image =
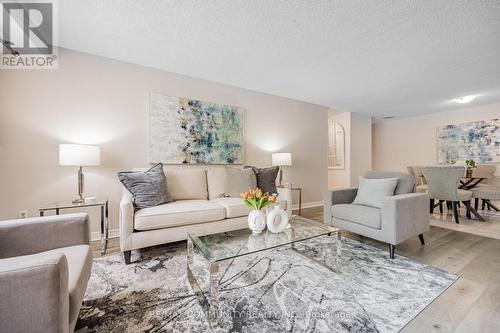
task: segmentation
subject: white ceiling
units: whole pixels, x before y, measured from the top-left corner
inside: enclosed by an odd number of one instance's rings
[[[383,1],[357,0],[329,1],[271,0],[179,1],[59,0],[59,29],[61,46],[72,49],[254,90],[377,117],[392,116],[402,117],[500,101],[500,1],[490,0],[413,0]],[[452,98],[470,94],[481,94],[473,103],[462,105],[450,102]]]

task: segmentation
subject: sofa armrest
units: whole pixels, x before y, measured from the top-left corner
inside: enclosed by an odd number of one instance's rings
[[[66,257],[61,253],[41,253],[32,255],[21,256],[5,259],[0,259],[0,315],[1,331],[10,332],[69,332],[68,266]]]
[[[134,227],[134,221],[135,209],[132,200],[132,195],[127,189],[123,188],[121,202],[120,200],[119,215],[119,221],[120,243],[120,247],[121,251],[131,250],[131,237],[133,233]]]
[[[83,244],[89,245],[90,240],[89,227],[89,219],[87,214],[79,213],[77,214],[67,214],[32,218],[3,221],[0,222],[0,258],[6,258],[16,256],[27,255],[45,251],[57,248]]]
[[[354,200],[357,194],[357,188],[347,188],[345,189],[338,189],[326,191],[324,195],[324,202],[323,206],[324,212],[324,223],[332,224],[331,207],[335,204],[351,204]]]
[[[385,198],[382,203],[381,216],[382,214],[382,229],[386,234],[387,242],[395,245],[411,237],[417,236],[429,230],[429,229],[428,196],[424,193],[408,193]]]
[[[292,190],[287,188],[277,187],[277,191],[279,195],[279,201],[286,201],[286,211],[289,218],[292,216],[293,205],[293,201]]]

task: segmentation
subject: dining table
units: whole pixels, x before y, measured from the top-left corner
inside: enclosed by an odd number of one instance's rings
[[[469,190],[475,187],[484,180],[488,178],[482,177],[462,177],[460,180],[460,184],[458,188],[460,189]]]

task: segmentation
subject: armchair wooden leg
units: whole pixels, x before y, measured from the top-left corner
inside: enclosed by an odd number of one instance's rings
[[[430,213],[432,214],[434,210],[434,199],[430,199]]]
[[[453,210],[454,220],[455,218],[455,223],[459,224],[458,206],[458,203],[454,201],[455,202],[452,202]]]
[[[439,200],[439,208],[440,214],[443,214],[443,200]]]
[[[425,245],[425,242],[423,234],[419,234],[418,236],[422,246]]]
[[[480,199],[476,198],[474,200],[474,207],[477,212],[479,205],[479,200]]]
[[[131,263],[131,252],[129,249],[128,251],[124,251],[123,253],[125,262],[127,265]]]
[[[480,209],[485,210],[485,207],[486,203],[484,199],[482,201],[482,208]]]
[[[389,249],[390,259],[394,259],[395,255],[395,245],[391,244],[389,244]]]

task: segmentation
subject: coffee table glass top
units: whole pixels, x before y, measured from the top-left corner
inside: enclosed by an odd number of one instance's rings
[[[196,245],[206,259],[210,262],[217,262],[235,258],[249,254],[274,248],[326,235],[339,232],[338,228],[298,216],[290,220],[290,228],[280,233],[272,233],[266,229],[266,230],[259,234],[253,234],[251,230],[247,228],[238,230],[207,235],[199,236],[195,233],[190,232],[188,235]]]

